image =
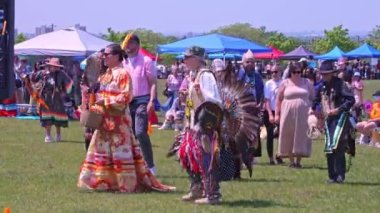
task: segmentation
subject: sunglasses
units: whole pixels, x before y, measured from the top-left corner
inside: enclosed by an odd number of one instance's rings
[[[185,58],[183,59],[187,59],[192,58],[195,56],[193,55],[188,55],[183,57]]]
[[[103,53],[103,56],[106,57],[110,55],[115,55],[112,53]]]
[[[291,73],[296,74],[301,74],[303,72],[299,71],[294,71]]]
[[[277,71],[271,71],[272,74],[277,74],[279,72]]]

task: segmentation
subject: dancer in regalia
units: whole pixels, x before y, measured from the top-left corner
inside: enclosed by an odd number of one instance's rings
[[[319,119],[324,119],[325,125],[325,146],[324,150],[326,154],[327,158],[328,174],[329,178],[327,183],[343,183],[345,179],[346,167],[346,163],[345,154],[348,149],[352,155],[353,150],[349,150],[349,125],[351,125],[349,121],[349,112],[355,101],[354,96],[343,81],[333,74],[337,71],[334,67],[331,61],[323,61],[319,69],[320,74],[322,75],[323,81],[317,88],[316,95],[312,107],[313,112]],[[322,110],[316,110],[318,105],[320,105]]]
[[[32,74],[31,79],[32,82],[42,82],[42,88],[40,92],[40,96],[43,100],[44,104],[39,104],[39,110],[41,126],[45,128],[45,143],[55,142],[54,141],[51,135],[51,127],[54,126],[56,127],[56,134],[55,141],[58,142],[62,140],[61,135],[61,127],[68,127],[68,116],[65,110],[62,95],[70,93],[72,88],[73,82],[67,74],[62,70],[63,66],[60,64],[60,60],[57,58],[50,58],[48,62],[44,65],[48,67],[44,70],[39,71]]]
[[[181,198],[185,201],[195,201],[196,204],[219,204],[221,196],[219,183],[223,178],[221,176],[226,175],[220,170],[223,168],[224,150],[228,147],[231,149],[235,147],[239,149],[249,150],[250,146],[257,147],[257,133],[258,126],[253,125],[259,121],[257,116],[259,111],[256,107],[253,96],[248,93],[248,87],[243,82],[239,82],[234,73],[233,67],[227,67],[225,72],[221,71],[222,72],[217,85],[217,80],[211,70],[205,67],[204,59],[205,49],[195,46],[188,49],[185,54],[185,63],[195,77],[189,82],[187,102],[187,108],[185,112],[187,119],[187,127],[184,133],[178,136],[168,155],[172,155],[177,152],[182,167],[188,172],[190,179],[190,192]],[[247,157],[243,161],[251,172],[251,165],[252,161],[246,162],[253,158],[251,153],[251,158]],[[231,179],[234,174],[235,170],[231,172]],[[232,76],[227,78],[226,75]]]
[[[132,129],[132,120],[128,108],[130,103],[133,98],[132,91],[132,81],[127,69],[123,68],[122,62],[124,53],[120,45],[115,44],[111,44],[104,49],[103,57],[108,68],[99,78],[100,85],[96,95],[95,104],[90,107],[90,110],[96,111],[102,114],[103,116],[100,126],[94,133],[91,140],[86,157],[82,165],[77,186],[82,189],[102,191],[116,191],[128,193],[150,191],[148,190],[169,191],[175,190],[175,188],[161,184],[148,168],[141,151],[139,144],[135,138]]]

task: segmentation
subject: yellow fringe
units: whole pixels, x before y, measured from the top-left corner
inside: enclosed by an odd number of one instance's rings
[[[128,33],[124,39],[121,45],[122,49],[125,49],[128,44],[128,43],[131,38],[133,34],[134,33]]]

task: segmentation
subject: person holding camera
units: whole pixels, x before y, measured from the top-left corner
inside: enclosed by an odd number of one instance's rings
[[[161,109],[166,112],[171,109],[172,106],[178,95],[178,92],[182,82],[182,79],[179,74],[179,66],[175,65],[173,65],[171,69],[171,73],[168,77],[166,81],[166,87],[164,91],[163,90],[163,95],[167,97],[168,98],[164,105],[161,106]]]
[[[99,86],[99,76],[105,73],[107,67],[105,66],[103,57],[104,49],[101,49],[100,51],[90,56],[86,59],[86,64],[81,80],[80,84],[82,93],[81,95],[82,99],[80,108],[84,111],[89,109],[89,104],[90,94],[96,92]],[[86,127],[84,136],[85,138],[85,150],[87,151],[93,134],[95,130],[91,128]]]
[[[181,80],[179,74],[179,67],[175,65],[173,65],[171,70],[171,74],[169,75],[167,80],[166,82],[167,92],[169,93],[165,94],[169,97],[174,95],[174,97],[176,97],[180,87],[182,81]]]
[[[29,75],[32,73],[31,67],[28,64],[28,60],[26,59],[28,58],[15,56],[14,67],[15,76],[16,82],[15,81],[16,89],[16,103],[20,104],[21,103],[29,103],[29,92],[24,89],[23,78],[24,76]]]

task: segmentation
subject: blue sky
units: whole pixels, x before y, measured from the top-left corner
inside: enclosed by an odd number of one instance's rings
[[[133,1],[125,0],[16,0],[16,28],[21,32],[34,33],[35,27],[47,24],[55,24],[59,29],[79,23],[86,26],[88,31],[95,33],[104,33],[109,26],[118,31],[137,28],[145,28],[168,34],[174,34],[192,32],[207,32],[218,27],[239,22],[249,23],[256,27],[266,26],[268,30],[276,30],[283,32],[319,31],[326,29],[330,29],[334,26],[342,24],[351,31],[369,31],[380,24],[380,0],[363,0],[359,1],[347,0],[264,0],[257,1],[253,0],[193,0],[189,1],[177,0],[137,0]]]

